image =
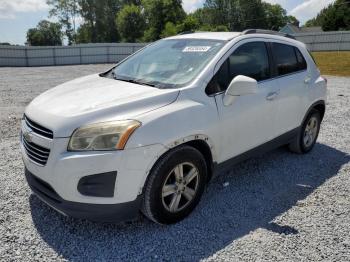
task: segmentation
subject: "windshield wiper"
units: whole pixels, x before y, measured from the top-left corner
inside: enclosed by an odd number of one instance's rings
[[[131,83],[143,85],[147,86],[156,87],[156,85],[151,83],[144,82],[132,79],[128,79],[118,78],[116,77],[113,79],[123,81]]]

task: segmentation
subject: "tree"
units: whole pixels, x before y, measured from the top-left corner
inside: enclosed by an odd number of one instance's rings
[[[90,43],[92,38],[91,33],[91,28],[88,23],[84,23],[78,28],[76,36],[76,42],[79,43]]]
[[[178,28],[171,22],[167,22],[165,25],[165,27],[162,32],[160,36],[162,38],[169,37],[177,34],[178,32]]]
[[[243,0],[205,0],[203,8],[196,10],[193,14],[198,20],[200,24],[200,29],[203,28],[211,30],[218,26],[224,26],[231,31],[241,31],[250,28],[257,28],[278,30],[287,23],[290,22],[297,24],[298,22],[296,18],[292,16],[287,16],[286,11],[279,4],[271,4],[258,0],[253,0],[249,1]]]
[[[286,17],[287,19],[287,23],[292,24],[299,27],[300,23],[300,21],[295,17],[291,15],[290,15]]]
[[[120,11],[117,15],[116,20],[116,24],[123,41],[130,42],[137,42],[143,35],[143,31],[145,27],[145,20],[140,7],[133,4],[125,5]]]
[[[62,45],[62,39],[63,35],[61,31],[61,25],[58,23],[53,23],[46,20],[41,20],[38,24],[36,28],[32,28],[27,31],[27,41],[29,45],[36,46],[55,46]]]
[[[154,41],[160,38],[163,31],[167,22],[171,22],[175,25],[181,23],[185,19],[186,15],[182,7],[182,0],[142,0],[142,5],[144,9],[146,21],[146,25],[148,29],[145,31],[144,38],[145,41]]]
[[[121,0],[79,0],[80,10],[80,14],[83,20],[82,26],[84,30],[78,30],[78,34],[78,39],[84,39],[84,41],[95,43],[104,42],[116,42],[120,39],[119,35],[115,21],[115,17],[122,7],[123,4]],[[83,37],[79,34],[84,33]]]
[[[177,31],[180,32],[187,32],[194,31],[198,29],[200,25],[198,20],[194,15],[190,14],[188,15],[187,15],[183,22],[177,26]]]
[[[212,27],[213,24],[215,24],[214,20],[215,14],[214,16],[214,11],[212,8],[204,7],[198,9],[191,14],[190,15],[198,21],[199,26],[198,30],[203,31],[210,31]]]
[[[79,12],[79,8],[78,1],[76,0],[47,0],[47,3],[51,8],[49,12],[50,17],[57,17],[59,22],[65,30],[65,34],[68,40],[68,44],[71,45],[71,44],[76,42],[76,20],[78,16]]]
[[[236,10],[235,16],[236,15],[238,19],[237,24],[229,24],[229,30],[241,31],[250,28],[261,28],[266,29],[268,28],[266,16],[263,2],[260,0],[253,0],[249,1],[243,0],[238,0]]]
[[[350,30],[350,0],[338,0],[321,10],[315,18],[308,20],[304,25],[308,27],[313,26],[322,26],[323,31]]]
[[[226,27],[228,26],[223,25],[219,25],[214,27],[213,26],[212,31],[217,32],[226,32],[230,30]]]
[[[261,0],[253,0],[249,1],[243,0],[206,0],[203,7],[207,9],[206,13],[209,15],[208,19],[212,28],[221,25],[227,27],[231,31],[241,31],[247,28],[255,28],[257,23],[259,24],[259,28],[264,28],[264,13],[263,6]]]
[[[231,21],[232,23],[232,19],[237,19],[236,13],[236,4],[237,0],[205,0],[204,4],[203,13],[200,11],[195,11],[198,15],[202,16],[201,20],[207,16],[208,22],[209,23],[203,23],[202,25],[208,24],[211,26],[221,25],[225,25],[227,26]]]
[[[338,0],[328,8],[325,12],[324,17],[322,20],[322,30],[327,31],[350,30],[350,1],[342,0]]]
[[[286,10],[282,8],[279,4],[275,4],[263,3],[264,8],[265,12],[265,23],[266,29],[274,30],[278,30],[282,27],[289,23],[293,24],[297,26],[299,25],[299,21],[293,16],[287,16],[286,11]]]

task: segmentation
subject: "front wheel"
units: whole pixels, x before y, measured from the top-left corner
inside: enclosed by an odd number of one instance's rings
[[[297,137],[296,136],[295,140],[290,143],[289,148],[291,151],[297,153],[302,154],[311,151],[315,144],[319,133],[321,120],[320,113],[316,110],[312,110],[304,122]]]
[[[183,219],[191,213],[198,203],[204,190],[207,179],[207,168],[205,160],[203,156],[199,151],[192,147],[186,146],[180,146],[170,151],[157,162],[150,175],[145,186],[142,212],[150,219],[161,224],[170,224],[175,223]]]

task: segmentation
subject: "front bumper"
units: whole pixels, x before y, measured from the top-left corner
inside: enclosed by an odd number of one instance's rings
[[[127,220],[138,212],[140,195],[148,174],[150,170],[158,158],[166,149],[163,145],[159,144],[129,148],[119,151],[103,151],[67,152],[67,146],[70,138],[55,138],[51,139],[44,137],[30,129],[30,143],[38,146],[35,154],[46,154],[45,161],[36,162],[31,155],[32,154],[24,140],[24,135],[21,136],[21,152],[26,171],[27,180],[33,191],[45,202],[60,212],[73,217],[86,218],[92,220],[108,221]],[[28,125],[22,120],[22,130],[28,134]],[[113,180],[102,178],[109,173],[114,173]]]
[[[134,220],[138,217],[141,204],[141,196],[139,196],[133,201],[116,204],[91,204],[67,201],[60,197],[50,185],[34,175],[25,168],[25,175],[28,183],[33,192],[44,202],[57,211],[64,215],[76,218],[85,219],[101,222],[118,222]]]
[[[22,156],[25,167],[33,174],[40,179],[51,185],[55,192],[65,200],[75,202],[93,204],[115,204],[133,201],[140,194],[149,171],[155,162],[164,150],[164,146],[160,145],[153,145],[119,151],[101,152],[67,152],[66,150],[69,139],[65,138],[52,139],[51,151],[46,165],[40,166],[32,161],[27,155],[22,142],[21,145]],[[87,196],[80,193],[78,189],[79,181],[86,176],[114,171],[118,174],[116,178],[114,191],[110,197],[103,197]]]

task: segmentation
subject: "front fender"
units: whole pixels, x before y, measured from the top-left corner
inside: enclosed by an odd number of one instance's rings
[[[158,109],[141,116],[138,120],[142,121],[142,126],[138,128],[127,143],[127,148],[132,148],[155,144],[162,144],[168,149],[169,149],[192,140],[202,140],[206,142],[211,149],[214,160],[216,161],[218,140],[220,137],[218,121],[219,118],[214,98],[210,97],[206,97],[201,101],[195,101],[179,95],[179,99],[175,102],[167,106]]]

